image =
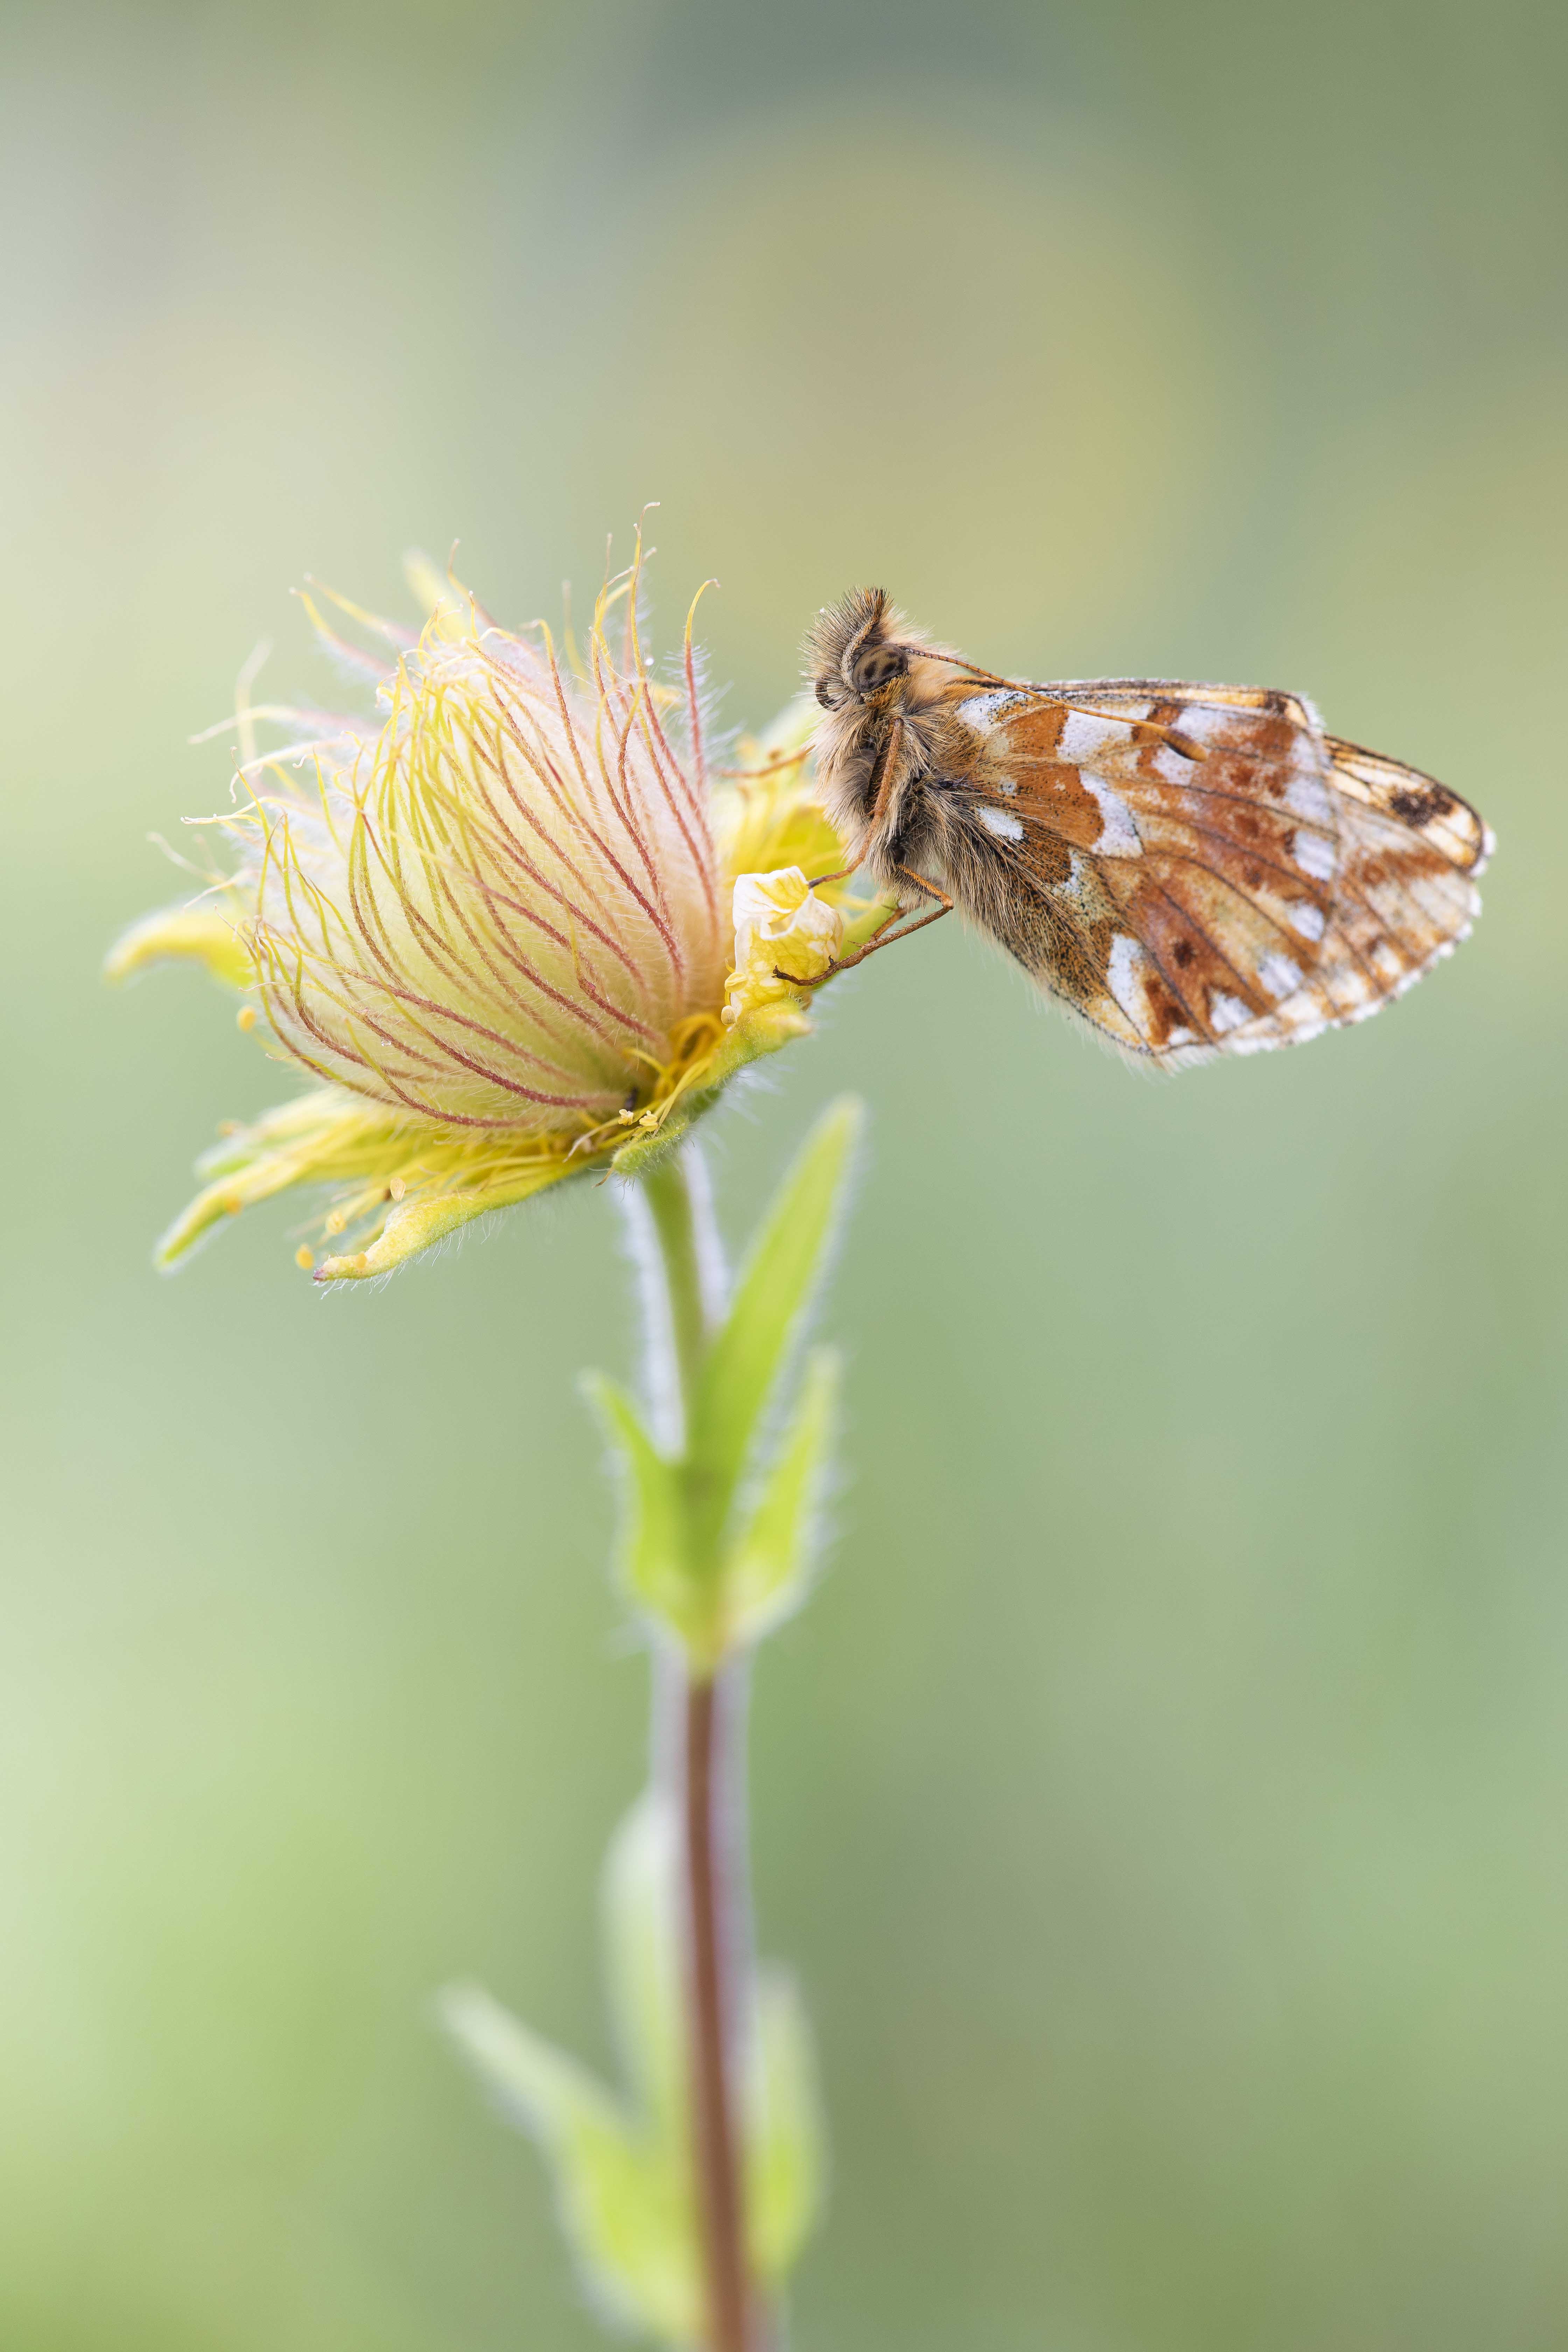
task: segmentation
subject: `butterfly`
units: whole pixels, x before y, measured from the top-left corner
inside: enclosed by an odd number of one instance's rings
[[[900,923],[837,970],[957,908],[1011,953],[1037,983],[1130,1055],[1167,1067],[1292,1043],[1366,1017],[1409,987],[1467,935],[1480,906],[1475,882],[1493,845],[1489,831],[1466,802],[1422,773],[1330,735],[1303,697],[1275,690],[1137,678],[1037,684],[1001,677],[922,639],[878,590],[860,590],[821,614],[805,648],[822,719],[815,740],[820,791],[855,871],[863,864],[900,904]]]

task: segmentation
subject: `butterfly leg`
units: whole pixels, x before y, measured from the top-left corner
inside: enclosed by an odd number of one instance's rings
[[[903,917],[895,918],[895,925],[848,957],[834,961],[817,979],[804,982],[776,970],[774,976],[790,981],[792,985],[816,988],[842,971],[850,970],[884,947],[910,939],[918,931],[953,911],[955,901],[934,882],[900,865],[894,870],[926,894],[942,901],[901,929],[895,927]]]
[[[903,719],[894,716],[872,772],[878,782],[872,812],[846,866],[838,872],[811,881],[812,889],[852,877],[864,862],[867,845],[885,816],[891,797],[904,728]]]

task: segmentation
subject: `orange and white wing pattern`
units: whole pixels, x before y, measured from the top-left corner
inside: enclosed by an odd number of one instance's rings
[[[949,709],[977,739],[976,755],[957,787],[998,845],[1007,845],[1017,919],[992,925],[1037,977],[1129,1051],[1167,1064],[1267,1049],[1365,1018],[1412,984],[1467,934],[1480,904],[1474,885],[1492,841],[1468,804],[1425,775],[1325,735],[1310,706],[1289,693],[1160,681],[1117,680],[1047,686],[950,688]]]

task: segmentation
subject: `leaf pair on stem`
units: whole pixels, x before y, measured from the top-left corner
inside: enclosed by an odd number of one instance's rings
[[[587,1386],[605,1424],[626,1486],[621,1576],[628,1596],[654,1624],[677,1637],[694,1678],[711,1675],[728,1654],[758,1640],[803,1600],[815,1558],[815,1523],[834,1419],[840,1367],[831,1349],[813,1352],[776,1444],[765,1444],[781,1374],[808,1313],[826,1255],[860,1115],[858,1104],[845,1101],[826,1113],[804,1148],[763,1223],[740,1276],[729,1311],[683,1380],[685,1444],[678,1458],[660,1449],[631,1396],[604,1375],[591,1375]]]

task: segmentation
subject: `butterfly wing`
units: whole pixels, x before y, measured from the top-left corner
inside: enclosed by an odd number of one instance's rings
[[[968,752],[953,782],[955,893],[1040,981],[1127,1050],[1167,1064],[1269,1048],[1365,1017],[1410,985],[1466,935],[1479,907],[1474,884],[1491,843],[1468,805],[1421,773],[1325,735],[1309,704],[1287,693],[1162,681],[1112,680],[1052,687],[953,688],[951,705]]]

